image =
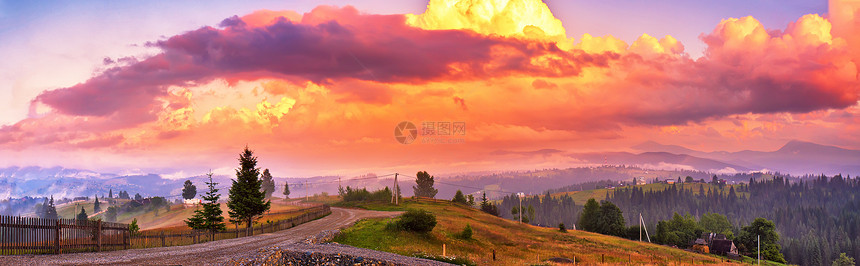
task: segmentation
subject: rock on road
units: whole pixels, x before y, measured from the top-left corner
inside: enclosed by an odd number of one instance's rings
[[[94,253],[82,253],[47,255],[0,256],[0,264],[5,265],[91,265],[95,264],[148,265],[221,265],[229,262],[234,258],[252,256],[257,250],[272,246],[281,246],[299,242],[324,230],[339,229],[350,225],[360,219],[376,217],[394,217],[401,212],[391,212],[338,208],[333,208],[331,214],[320,219],[308,222],[286,230],[253,236],[209,242],[194,245],[125,250]]]

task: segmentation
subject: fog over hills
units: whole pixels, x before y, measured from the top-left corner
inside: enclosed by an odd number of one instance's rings
[[[684,154],[733,164],[747,169],[776,171],[793,175],[817,174],[836,175],[834,174],[855,175],[860,174],[860,151],[796,140],[792,140],[776,151],[751,151],[747,150],[735,152],[718,151],[712,152],[702,152],[675,145],[664,145],[654,142],[647,142],[631,147],[637,150],[649,152],[668,152],[678,154]]]
[[[450,198],[457,189],[477,195],[485,189],[490,197],[499,197],[512,192],[540,193],[546,190],[578,183],[599,180],[628,180],[633,177],[644,176],[650,178],[671,178],[690,175],[697,179],[706,178],[715,174],[740,181],[747,177],[735,177],[735,175],[764,170],[797,176],[808,174],[839,174],[857,176],[860,172],[860,151],[799,141],[791,141],[777,151],[702,152],[675,145],[665,145],[654,142],[648,142],[632,147],[642,153],[616,152],[573,153],[552,149],[529,152],[496,151],[500,154],[517,154],[523,156],[544,156],[548,153],[562,154],[581,161],[584,165],[574,165],[566,169],[523,169],[519,171],[489,171],[450,175],[430,173],[437,177],[438,198]],[[45,168],[37,167],[9,167],[0,169],[0,199],[25,196],[38,197],[53,196],[57,198],[82,196],[107,195],[111,189],[115,193],[121,190],[127,191],[132,195],[139,193],[143,196],[164,196],[178,199],[184,180],[191,180],[201,192],[205,186],[205,175],[181,176],[152,174],[122,174],[58,167]],[[281,196],[284,182],[290,182],[291,198],[323,192],[335,194],[339,185],[357,187],[366,187],[370,190],[380,189],[393,184],[393,173],[373,173],[351,177],[322,176],[312,177],[281,177],[274,173],[276,184],[275,196]],[[399,180],[403,196],[411,196],[414,173],[401,173]],[[214,175],[225,196],[231,183],[232,175]]]

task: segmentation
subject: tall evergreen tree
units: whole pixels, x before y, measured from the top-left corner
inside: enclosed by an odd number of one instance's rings
[[[582,230],[593,232],[597,229],[598,217],[600,210],[600,206],[594,198],[590,198],[586,203],[580,216],[578,223],[579,228]]]
[[[108,198],[113,198],[112,189],[109,189],[109,193]]]
[[[196,186],[189,180],[185,180],[182,191],[182,197],[185,199],[192,199],[196,196],[197,192]]]
[[[51,196],[47,206],[45,208],[45,212],[44,210],[45,215],[46,216],[42,218],[49,219],[59,219],[58,215],[54,201],[53,196]]]
[[[94,213],[102,212],[100,211],[102,210],[100,204],[98,197],[95,197],[94,206]]]
[[[80,213],[77,214],[76,219],[76,220],[80,221],[84,221],[88,220],[88,216],[84,208],[81,208],[81,209]]]
[[[256,219],[270,208],[271,202],[265,199],[265,193],[261,190],[262,182],[259,178],[260,174],[260,169],[256,167],[257,163],[257,159],[251,150],[246,146],[239,159],[240,166],[236,171],[237,180],[232,180],[232,185],[229,191],[229,196],[227,204],[229,211],[230,221],[234,223],[245,223],[247,227],[251,227],[254,220]]]
[[[480,207],[483,212],[496,216],[499,216],[499,212],[497,206],[489,202],[486,196],[486,195],[485,191],[482,195],[482,200],[480,204]]]
[[[184,222],[193,229],[198,230],[206,230],[214,232],[221,231],[227,228],[223,221],[224,217],[222,215],[222,211],[218,202],[220,195],[216,186],[219,183],[215,183],[212,178],[213,173],[207,173],[210,182],[206,182],[209,190],[203,198],[204,202],[201,203],[201,208],[196,210],[194,215]]]
[[[419,171],[416,175],[417,179],[416,180],[417,186],[413,186],[414,195],[418,197],[423,197],[434,198],[438,191],[438,190],[433,187],[434,183],[434,177],[430,175],[425,171]]]
[[[265,169],[262,173],[261,177],[262,181],[262,190],[264,191],[266,199],[271,197],[275,190],[275,183],[272,176],[269,171],[269,169]]]
[[[289,199],[290,192],[289,187],[289,185],[287,181],[285,181],[284,186],[283,194],[285,199]]]

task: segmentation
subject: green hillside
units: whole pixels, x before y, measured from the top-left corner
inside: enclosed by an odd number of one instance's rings
[[[432,200],[404,199],[400,207],[381,203],[344,204],[362,208],[378,210],[404,210],[408,208],[424,209],[436,215],[438,224],[428,235],[406,232],[393,231],[385,229],[390,219],[378,219],[362,220],[344,231],[334,241],[339,243],[411,256],[420,253],[432,255],[442,255],[442,244],[446,244],[446,255],[466,258],[480,265],[521,265],[544,264],[548,258],[557,257],[575,259],[584,265],[598,264],[602,262],[615,264],[629,262],[659,265],[674,264],[680,261],[685,264],[728,264],[723,257],[688,252],[674,248],[581,231],[560,232],[556,229],[531,226],[489,215],[473,208],[454,204],[449,201]],[[467,224],[471,225],[474,232],[471,240],[463,240],[456,236]],[[494,249],[497,260],[493,262],[492,257]]]

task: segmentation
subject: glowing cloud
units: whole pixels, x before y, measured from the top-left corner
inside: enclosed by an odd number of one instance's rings
[[[575,43],[545,4],[537,0],[496,0],[452,1],[432,0],[422,15],[367,15],[352,7],[320,6],[307,13],[263,10],[223,20],[218,27],[204,27],[149,43],[161,53],[108,69],[77,85],[47,90],[32,100],[33,117],[0,128],[0,148],[23,151],[41,149],[69,151],[135,151],[153,157],[176,151],[189,152],[205,146],[189,163],[206,164],[217,154],[233,155],[237,145],[254,144],[265,147],[261,152],[313,174],[316,169],[386,167],[427,164],[484,167],[497,157],[487,156],[495,150],[593,149],[595,145],[669,136],[692,144],[705,138],[719,144],[778,138],[788,132],[824,128],[843,142],[857,146],[860,88],[858,80],[858,3],[833,0],[829,16],[805,15],[781,30],[769,29],[753,17],[727,18],[699,38],[708,46],[704,56],[695,60],[685,53],[685,45],[673,37],[644,34],[630,44],[611,35],[597,37],[585,34]],[[439,156],[449,148],[430,145],[405,146],[393,141],[390,128],[401,121],[465,121],[469,127],[465,142],[454,155]],[[822,137],[808,132],[807,138]]]

